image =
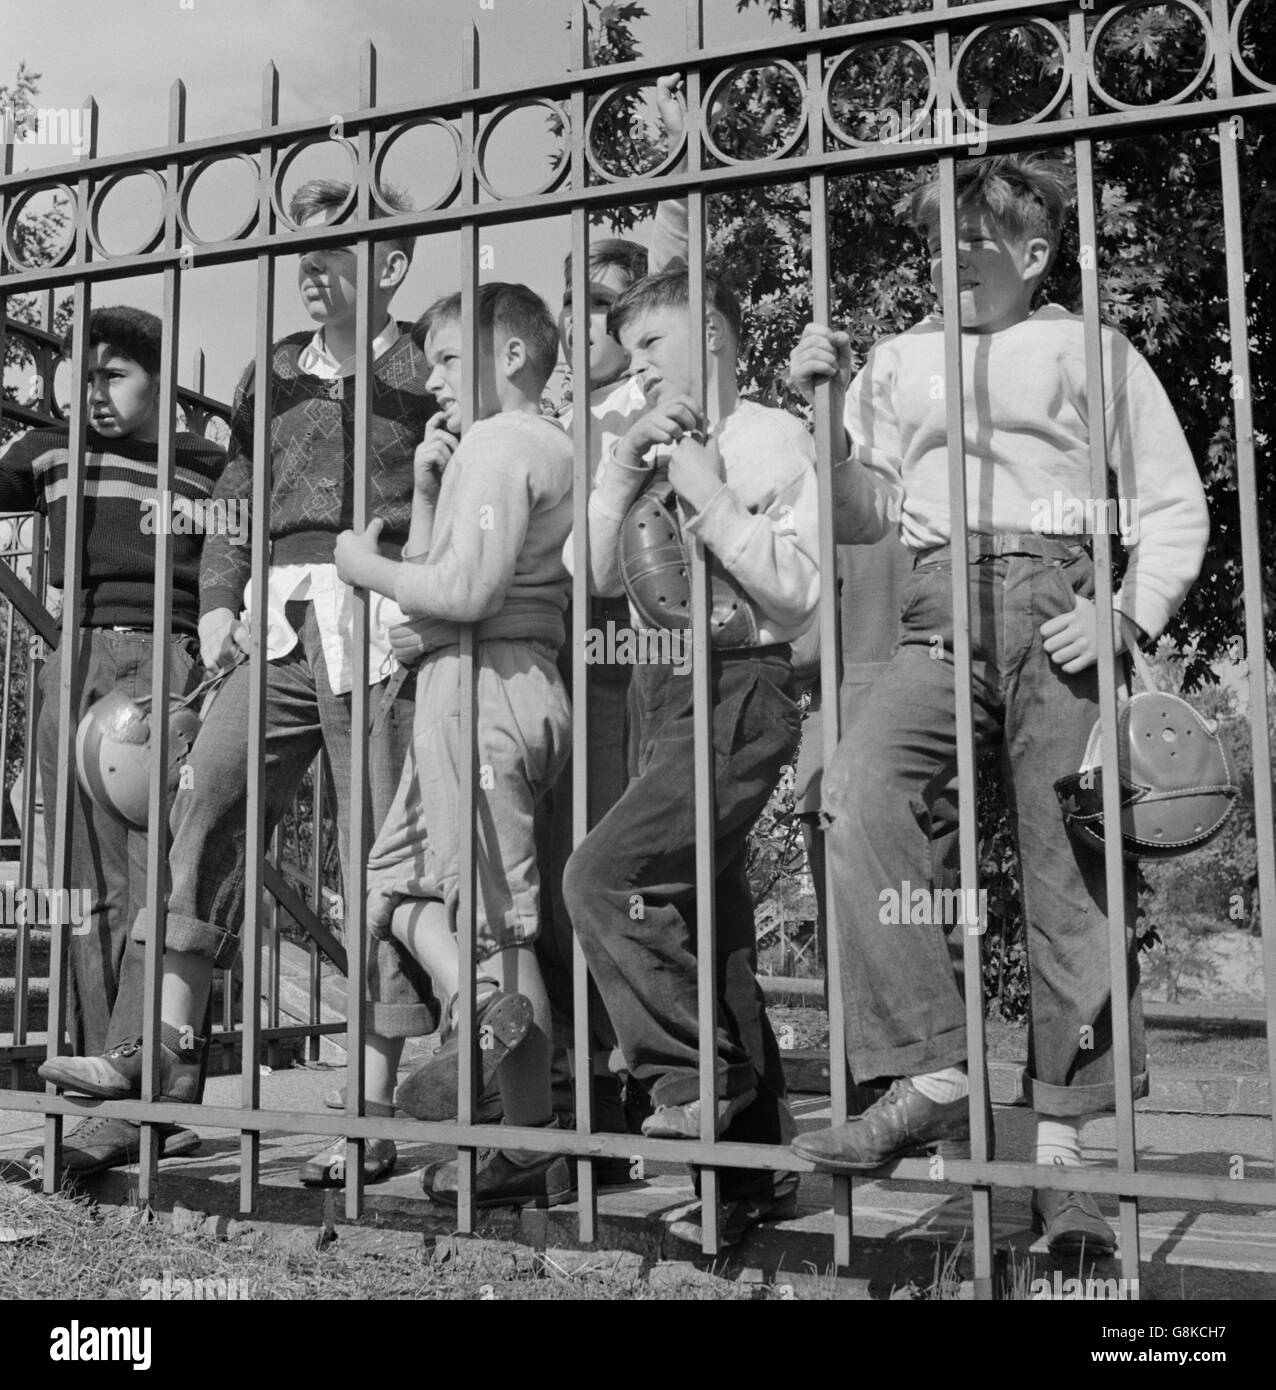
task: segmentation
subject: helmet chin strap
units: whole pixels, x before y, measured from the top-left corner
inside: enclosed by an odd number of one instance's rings
[[[201,697],[217,687],[239,666],[248,659],[247,653],[241,651],[229,665],[211,675],[184,696],[172,701],[170,707],[175,710],[188,707]],[[147,708],[154,697],[148,696],[135,697],[134,703],[141,708]]]

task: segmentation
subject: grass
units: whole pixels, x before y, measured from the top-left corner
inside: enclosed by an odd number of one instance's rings
[[[1268,1072],[1267,1040],[1252,1024],[1203,1020],[1196,1024],[1149,1025],[1145,1035],[1151,1067],[1158,1070],[1181,1069],[1263,1074]],[[820,1049],[828,1046],[828,1020],[822,1005],[770,1006],[768,1013],[782,1046],[798,1049]],[[993,1018],[986,1021],[988,1053],[990,1060],[1023,1063],[1027,1054],[1027,1025]]]
[[[506,1243],[469,1240],[434,1246],[407,1235],[340,1227],[337,1242],[319,1250],[315,1233],[293,1230],[296,1239],[286,1241],[248,1227],[229,1237],[203,1233],[207,1222],[158,1222],[148,1208],[103,1206],[66,1194],[50,1196],[0,1182],[0,1300],[114,1300],[143,1298],[151,1279],[154,1298],[183,1279],[256,1300],[474,1299],[627,1301],[762,1300],[820,1296],[819,1289],[734,1282],[678,1263],[644,1267],[639,1257],[536,1251]]]

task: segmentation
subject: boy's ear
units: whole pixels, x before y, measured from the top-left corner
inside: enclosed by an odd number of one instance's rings
[[[1041,281],[1050,265],[1053,252],[1050,242],[1045,237],[1034,237],[1027,240],[1024,246],[1023,261],[1023,280]]]
[[[517,376],[528,363],[528,354],[525,342],[519,337],[510,337],[506,341],[500,355],[501,366],[504,376],[511,380]]]
[[[711,307],[707,307],[705,319],[706,345],[710,353],[719,353],[725,350],[731,339],[726,321],[719,311]]]
[[[377,279],[378,287],[383,290],[394,290],[401,284],[409,269],[409,261],[405,252],[399,248],[391,248],[385,252],[381,261]]]

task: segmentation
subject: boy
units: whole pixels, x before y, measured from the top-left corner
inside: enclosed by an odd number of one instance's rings
[[[650,408],[604,458],[589,505],[589,553],[595,588],[604,596],[622,592],[617,544],[624,516],[674,443],[667,477],[690,517],[686,524],[739,586],[755,625],[754,636],[712,651],[721,1009],[717,1043],[718,1115],[724,1138],[784,1143],[790,1130],[778,1053],[754,974],[753,908],[740,867],[750,830],[796,746],[799,721],[789,643],[809,626],[818,600],[815,478],[810,441],[801,421],[739,398],[734,372],[741,321],[739,306],[718,279],[707,277],[708,419],[689,395],[691,350],[687,274],[680,270],[649,277],[620,296],[608,322],[628,351]],[[565,901],[632,1075],[650,1090],[655,1111],[642,1125],[647,1136],[695,1139],[699,1134],[692,681],[669,663],[635,668],[637,775],[568,861],[563,888]],[[795,1210],[796,1180],[789,1174],[726,1171],[723,1175],[724,1237],[731,1244],[756,1220],[783,1219]],[[703,426],[710,432],[708,449],[684,437]]]
[[[1038,1114],[1037,1163],[1079,1165],[1079,1128],[1086,1114],[1115,1107],[1104,858],[1070,842],[1052,787],[1055,779],[1078,766],[1098,712],[1097,654],[1103,637],[1093,601],[1093,564],[1085,536],[1043,534],[1034,523],[1052,496],[1089,497],[1090,466],[1083,320],[1056,306],[1031,307],[1057,247],[1069,189],[1064,171],[1043,158],[1007,155],[963,166],[957,182],[970,547],[973,684],[977,744],[1002,746],[1021,860],[1032,1004],[1026,1091]],[[828,852],[838,887],[848,1058],[855,1077],[892,1077],[890,1093],[861,1116],[835,1129],[801,1136],[794,1150],[832,1172],[875,1168],[928,1142],[968,1134],[964,1008],[933,925],[883,925],[878,895],[927,878],[925,828],[932,800],[953,776],[956,759],[945,406],[931,384],[944,379],[943,323],[933,314],[902,335],[879,343],[851,383],[846,335],[810,325],[792,359],[791,378],[806,393],[822,378],[844,399],[849,459],[837,471],[839,540],[872,540],[896,520],[916,566],[902,599],[901,645],[823,781]],[[1163,630],[1199,571],[1209,528],[1201,483],[1173,409],[1147,363],[1119,332],[1103,329],[1105,431],[1121,497],[1132,501],[1139,524],[1122,534],[1131,558],[1115,605],[1151,640]],[[1043,1188],[1033,1195],[1033,1220],[1054,1252],[1111,1253],[1116,1240],[1091,1196]],[[939,186],[932,180],[906,200],[906,213],[927,235],[935,287],[940,290]],[[1136,956],[1130,953],[1134,1094],[1147,1091]],[[1126,923],[1135,921],[1134,875],[1126,874]]]
[[[268,517],[251,520],[269,526],[272,546],[267,595],[267,709],[264,780],[267,839],[321,750],[335,796],[343,877],[348,881],[354,593],[339,579],[332,556],[337,535],[352,523],[354,450],[355,251],[342,246],[306,251],[299,260],[299,295],[316,329],[284,337],[271,350],[271,503]],[[178,790],[172,814],[171,880],[162,996],[161,1095],[186,1102],[195,1096],[193,1055],[215,967],[234,963],[243,921],[250,673],[244,664],[232,672],[211,705],[189,760],[194,786]],[[386,544],[397,547],[406,537],[411,513],[413,453],[437,407],[425,384],[429,369],[408,330],[388,309],[408,269],[414,240],[396,237],[374,245],[373,310],[378,331],[372,347],[370,481]],[[369,744],[368,818],[378,826],[396,788],[410,739],[411,689],[406,685],[384,712],[381,687],[391,668],[389,629],[404,618],[393,602],[377,598],[369,606],[371,708],[379,713]],[[248,643],[248,628],[238,615],[250,594],[251,547],[214,536],[204,550],[200,571],[202,659],[209,670],[228,664]],[[49,1059],[39,1074],[67,1089],[112,1098],[135,1095],[140,1084],[141,1054],[136,1033],[101,1057]],[[213,497],[239,516],[250,509],[254,469],[266,461],[253,458],[254,366],[248,366],[236,391],[230,457]],[[317,179],[300,186],[289,205],[292,220],[307,227],[329,223],[347,199],[346,184]],[[144,940],[151,921],[144,909],[134,922],[133,939]],[[402,212],[410,206],[400,193],[387,189],[390,204]]]
[[[117,688],[149,700],[156,644],[154,534],[169,510],[156,491],[162,326],[155,314],[120,305],[96,310],[90,316],[82,564],[83,622],[70,647],[50,652],[39,677],[42,697],[37,736],[38,765],[43,788],[55,789],[58,752],[87,708]],[[68,818],[72,883],[91,889],[91,915],[69,935],[70,1033],[76,1054],[96,1054],[141,1031],[144,949],[128,939],[132,919],[146,904],[146,835],[102,808],[77,784]],[[69,464],[67,429],[59,426],[32,430],[14,440],[0,461],[0,510],[38,509],[49,518],[50,583],[62,588]],[[171,646],[171,691],[180,697],[198,683],[198,570],[204,538],[186,525],[173,526],[172,634],[157,634]],[[140,1150],[139,1127],[129,1121],[84,1118],[64,1137],[66,1171],[80,1176],[136,1161]],[[200,514],[226,462],[222,448],[192,433],[177,433],[172,509],[189,504]],[[59,731],[57,699],[62,663],[75,661],[82,683],[71,731]],[[188,1152],[200,1142],[191,1131],[167,1127],[161,1156]],[[55,807],[51,795],[44,804],[47,844],[52,850]],[[28,1164],[43,1162],[41,1147],[27,1155]]]
[[[535,805],[557,778],[570,747],[570,706],[555,666],[569,581],[560,556],[571,526],[572,448],[560,425],[540,413],[540,395],[558,357],[555,325],[543,302],[524,286],[489,282],[478,292],[481,347],[478,420],[459,443],[463,364],[460,294],[436,302],[413,330],[433,369],[429,384],[442,407],[417,453],[412,524],[402,563],[379,555],[379,524],[338,538],[337,563],[343,578],[395,598],[410,615],[420,654],[413,743],[399,787],[369,860],[371,1032],[367,1040],[369,1113],[388,1113],[404,1037],[433,1031],[439,1015],[428,992],[415,991],[403,964],[416,962],[444,1005],[444,1031],[456,1026],[460,968],[455,932],[459,892],[458,799],[468,751],[458,746],[461,699],[458,624],[477,624],[479,804],[476,833],[478,993],[476,1027],[491,1043],[481,1051],[486,1083],[498,1079],[506,1124],[539,1127],[554,1124],[550,1098],[550,1016],[534,945],[540,924],[534,828]],[[484,1156],[477,1173],[476,1203],[481,1207],[536,1201],[550,1205],[571,1199],[572,1166],[557,1155],[497,1149]],[[398,1106],[419,1119],[447,1119],[458,1113],[456,1033],[398,1089]],[[421,1178],[428,1197],[443,1204],[456,1203],[456,1163],[431,1164]]]

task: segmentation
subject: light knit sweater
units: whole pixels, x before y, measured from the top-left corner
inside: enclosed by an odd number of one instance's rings
[[[1104,511],[1105,498],[1092,499],[1083,319],[1050,304],[1016,325],[994,333],[962,334],[968,529],[980,533],[1077,532],[1105,529],[1117,518],[1131,557],[1116,604],[1153,638],[1161,633],[1199,574],[1210,527],[1199,474],[1168,397],[1146,360],[1119,331],[1103,328],[1104,428],[1119,508]],[[851,456],[834,474],[839,542],[875,541],[896,523],[905,546],[921,550],[950,540],[943,323],[930,315],[908,331],[877,343],[848,391],[845,418]]]
[[[725,479],[718,490],[686,524],[746,592],[759,612],[758,645],[790,642],[806,630],[813,619],[819,596],[817,489],[813,445],[803,423],[786,412],[741,399],[734,410],[711,427],[723,460]],[[648,469],[634,469],[618,461],[614,449],[601,465],[589,503],[589,540],[591,567],[596,592],[609,596],[623,592],[618,563],[618,535],[626,511],[651,476]],[[653,452],[658,459],[670,451],[660,447]]]
[[[478,623],[477,639],[540,639],[560,647],[564,639],[563,617],[570,581],[560,556],[572,523],[572,445],[562,427],[547,417],[511,412],[478,421],[463,436],[443,474],[428,554],[412,559],[399,573],[394,598],[413,621],[426,652],[458,642],[458,623]]]

